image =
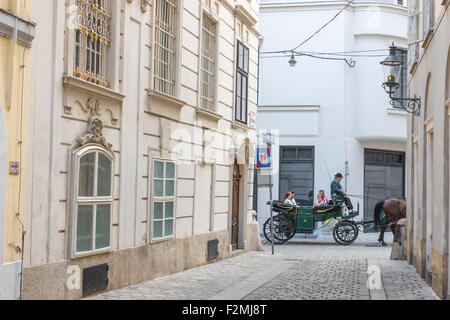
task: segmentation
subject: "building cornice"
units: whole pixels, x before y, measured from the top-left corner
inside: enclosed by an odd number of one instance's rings
[[[294,10],[303,9],[322,8],[328,10],[332,7],[341,7],[346,6],[348,2],[342,1],[312,1],[308,2],[288,2],[266,3],[260,5],[260,12],[268,11],[283,10]],[[394,4],[376,2],[374,1],[369,1],[362,3],[356,3],[350,4],[346,10],[354,10],[368,8],[372,8],[375,6],[381,10],[390,11],[395,11],[406,14],[408,13],[408,7]]]
[[[32,42],[35,37],[35,30],[36,24],[30,21],[27,21],[21,18],[9,11],[4,9],[0,8],[0,36],[4,37],[8,39],[16,41],[22,45],[27,47],[31,47]]]
[[[289,112],[319,112],[320,110],[320,106],[318,105],[284,105],[282,106],[259,106],[258,108],[258,112],[284,112],[282,111]]]

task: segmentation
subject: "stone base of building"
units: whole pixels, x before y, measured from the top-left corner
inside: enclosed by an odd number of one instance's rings
[[[426,241],[425,239],[421,239],[417,237],[416,240],[416,261],[415,266],[417,271],[420,276],[420,277],[425,278],[426,274]]]
[[[20,283],[21,261],[2,265],[0,263],[0,300],[17,300],[20,295]]]
[[[408,229],[407,232],[406,252],[407,256],[407,260],[410,265],[413,265],[414,263],[414,241],[412,231]]]
[[[228,229],[184,238],[166,241],[140,247],[121,250],[99,255],[70,260],[59,263],[49,264],[24,269],[23,290],[23,299],[30,300],[71,300],[83,298],[82,278],[78,286],[74,285],[71,267],[77,266],[83,275],[83,269],[107,263],[109,267],[108,276],[109,282],[106,290],[95,292],[97,294],[155,279],[203,265],[230,258]],[[246,248],[241,248],[247,251],[258,249],[258,243],[253,243],[259,239],[259,246],[261,246],[258,228],[251,224],[247,226],[247,235]],[[208,261],[208,241],[218,239],[218,259]],[[258,237],[253,236],[258,231]]]
[[[442,254],[433,248],[432,253],[432,287],[435,292],[439,295],[441,299],[446,299],[447,294],[448,280],[448,255]]]

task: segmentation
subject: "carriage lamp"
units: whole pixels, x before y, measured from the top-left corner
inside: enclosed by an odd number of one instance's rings
[[[421,103],[421,99],[419,98],[394,97],[394,95],[400,87],[399,81],[403,65],[403,61],[396,56],[396,48],[393,42],[389,50],[389,56],[385,60],[380,63],[383,67],[384,74],[387,81],[383,83],[383,87],[386,92],[391,100],[390,103],[394,108],[400,108],[404,110],[417,116],[420,116]],[[397,104],[394,102],[398,102]]]
[[[297,63],[296,59],[295,58],[294,53],[292,53],[292,55],[289,61],[289,65],[292,67],[295,67]]]

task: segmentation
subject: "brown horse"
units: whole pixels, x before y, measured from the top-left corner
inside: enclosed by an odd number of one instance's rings
[[[406,218],[406,201],[402,199],[391,198],[377,203],[374,210],[375,227],[381,226],[381,232],[378,240],[384,247],[386,244],[384,241],[384,234],[386,230],[388,224],[392,223],[390,227],[395,237],[395,228],[398,220]],[[381,224],[380,217],[382,208],[385,213],[387,221],[385,224]],[[392,216],[397,215],[394,217]]]

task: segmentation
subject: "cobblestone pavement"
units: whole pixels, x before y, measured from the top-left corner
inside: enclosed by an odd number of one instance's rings
[[[361,234],[352,246],[337,246],[331,236],[322,235],[315,239],[298,235],[285,244],[275,246],[275,255],[271,255],[271,246],[263,240],[264,252],[250,252],[235,257],[136,285],[108,292],[88,299],[109,300],[277,300],[327,299],[331,300],[406,299],[412,300],[425,299],[438,299],[437,295],[406,261],[389,261],[391,246],[381,248],[376,242],[378,235],[372,234]],[[368,290],[367,282],[369,275],[367,271],[369,266],[377,266],[381,272],[381,289]],[[392,234],[386,234],[386,241],[392,244]]]

